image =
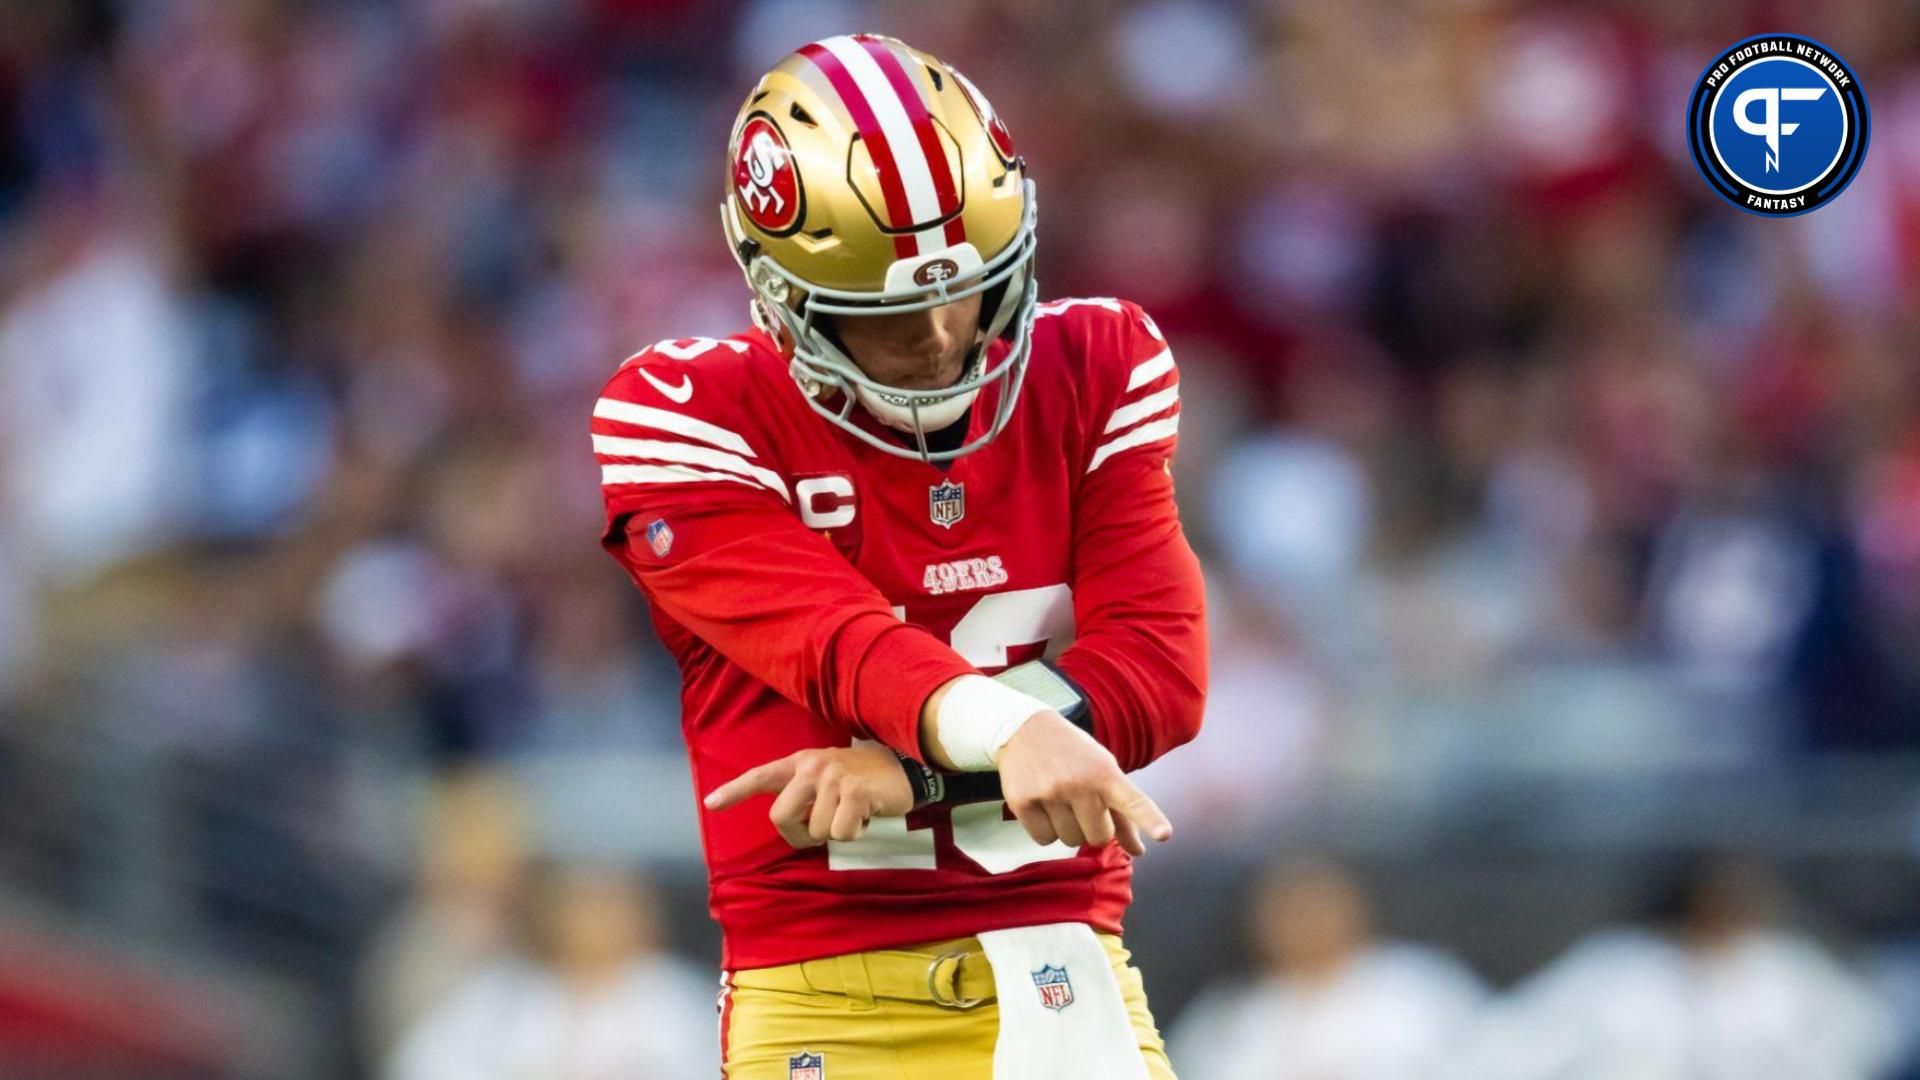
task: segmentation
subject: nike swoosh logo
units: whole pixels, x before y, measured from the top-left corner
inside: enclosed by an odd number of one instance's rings
[[[684,404],[689,400],[693,391],[690,376],[684,375],[678,386],[671,386],[658,378],[644,368],[639,368],[639,374],[664,396],[676,404]]]

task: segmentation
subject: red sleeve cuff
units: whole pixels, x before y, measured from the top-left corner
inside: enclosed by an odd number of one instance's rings
[[[1140,767],[1137,763],[1143,755],[1133,732],[1120,720],[1122,711],[1115,688],[1115,682],[1123,682],[1109,666],[1083,650],[1077,652],[1069,648],[1054,661],[1058,669],[1078,685],[1086,698],[1093,721],[1095,739],[1112,752],[1124,771]]]
[[[1081,687],[1090,707],[1096,740],[1112,752],[1122,769],[1129,772],[1142,768],[1172,749],[1191,740],[1199,733],[1205,690],[1187,671],[1167,671],[1153,694],[1147,688],[1131,685],[1121,667],[1089,649],[1068,649],[1054,663]],[[1145,713],[1135,702],[1152,702]]]
[[[843,629],[836,650],[851,658],[852,677],[845,709],[871,737],[921,762],[926,759],[920,743],[920,715],[926,699],[945,682],[962,675],[977,673],[977,669],[963,660],[953,649],[923,629],[900,622],[889,615],[874,613],[860,616]]]

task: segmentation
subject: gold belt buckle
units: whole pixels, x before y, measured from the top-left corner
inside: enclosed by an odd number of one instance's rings
[[[963,951],[955,951],[940,955],[930,963],[928,971],[928,985],[932,1001],[940,1007],[956,1010],[966,1010],[980,1005],[985,999],[964,998],[959,996],[961,964],[970,953]],[[953,961],[953,993],[950,997],[942,992],[939,976],[942,965],[949,960]]]

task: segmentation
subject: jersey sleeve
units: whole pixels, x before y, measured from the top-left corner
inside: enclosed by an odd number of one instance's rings
[[[1140,768],[1198,734],[1206,687],[1207,657],[1204,586],[1199,562],[1185,538],[1177,513],[1171,469],[1179,420],[1178,375],[1170,349],[1151,320],[1135,304],[1122,304],[1125,326],[1116,341],[1094,339],[1089,348],[1119,353],[1099,360],[1096,368],[1111,371],[1103,390],[1091,395],[1093,424],[1073,517],[1073,589],[1077,637],[1055,661],[1081,687],[1089,700],[1097,737],[1127,770]]]
[[[659,611],[787,698],[816,714],[920,759],[919,718],[922,703],[940,683],[977,670],[938,638],[897,618],[881,593],[844,559],[826,538],[805,526],[792,509],[793,494],[786,478],[765,459],[740,385],[729,385],[728,372],[643,353],[621,367],[595,404],[592,442],[601,471],[606,514],[602,543]]]

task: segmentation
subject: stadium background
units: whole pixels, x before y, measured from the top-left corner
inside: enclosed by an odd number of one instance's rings
[[[1144,774],[1180,832],[1142,865],[1130,936],[1164,1027],[1207,990],[1262,968],[1276,934],[1248,910],[1267,869],[1314,855],[1349,867],[1386,933],[1459,955],[1499,995],[1592,932],[1670,915],[1675,881],[1736,855],[1743,897],[1777,871],[1785,919],[1849,965],[1913,1048],[1920,1009],[1920,9],[1909,3],[1511,2],[1500,0],[869,4],[843,0],[20,0],[0,16],[0,1073],[21,1076],[371,1077],[448,989],[529,940],[541,956],[636,952],[649,931],[705,978],[716,956],[677,729],[676,678],[631,587],[594,543],[601,513],[584,421],[604,375],[648,341],[740,328],[747,299],[715,220],[727,123],[757,72],[800,42],[856,28],[892,33],[955,63],[991,96],[1039,182],[1042,296],[1124,295],[1153,313],[1183,362],[1182,506],[1214,591],[1214,686],[1202,740]],[[1846,196],[1810,217],[1763,221],[1714,198],[1686,158],[1681,105],[1706,56],[1739,37],[1777,29],[1816,36],[1853,64],[1874,110],[1872,150]],[[634,921],[631,877],[656,900]]]

